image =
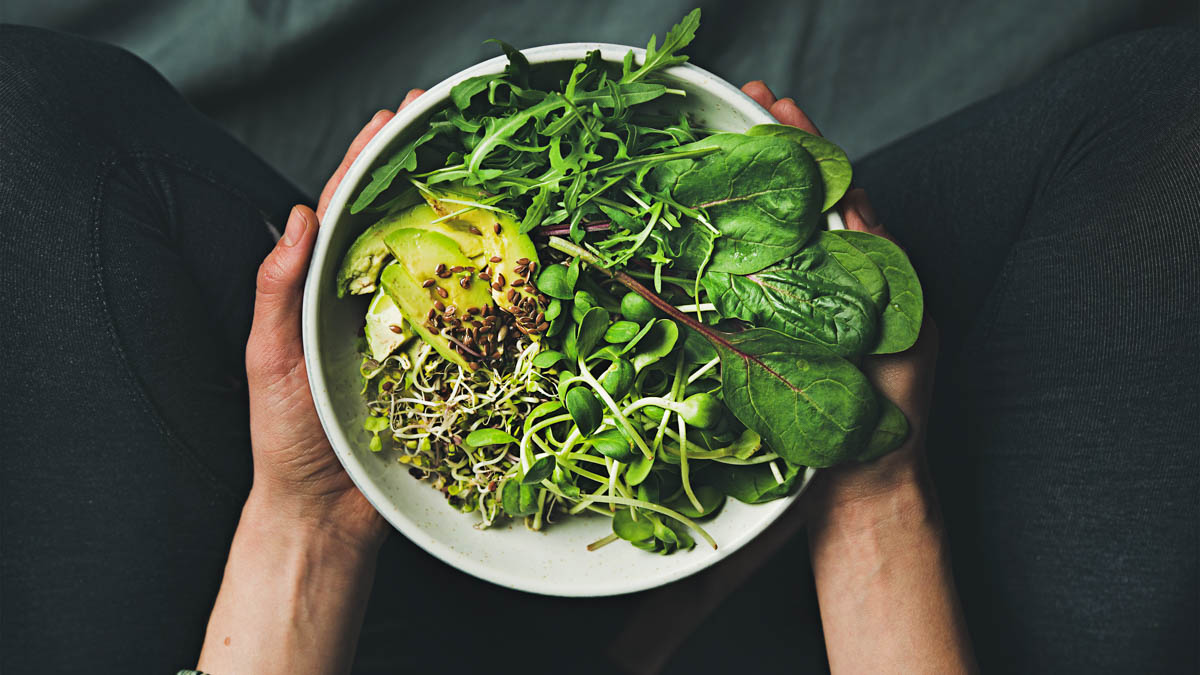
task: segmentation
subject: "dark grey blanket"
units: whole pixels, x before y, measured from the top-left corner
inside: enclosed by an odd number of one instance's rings
[[[494,36],[521,47],[569,41],[601,41],[643,46],[651,33],[661,34],[697,3],[705,11],[697,42],[688,51],[694,62],[734,82],[763,79],[781,96],[793,96],[825,133],[844,146],[853,157],[860,156],[968,104],[1022,80],[1051,61],[1115,33],[1166,22],[1195,20],[1196,3],[1183,0],[1012,0],[1004,3],[987,0],[876,2],[847,1],[611,0],[585,3],[548,0],[413,2],[378,0],[260,0],[205,2],[147,2],[135,0],[7,0],[0,4],[0,21],[31,24],[82,34],[124,46],[153,64],[199,107],[311,194],[317,193],[353,135],[376,109],[396,106],[410,87],[425,87],[499,51],[483,41]]]

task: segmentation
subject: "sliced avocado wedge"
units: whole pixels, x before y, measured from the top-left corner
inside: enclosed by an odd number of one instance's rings
[[[384,268],[380,281],[383,288],[409,322],[410,327],[444,357],[464,367],[470,367],[468,360],[456,350],[452,339],[461,342],[466,328],[493,310],[492,300],[487,286],[476,279],[477,272],[469,257],[462,252],[455,240],[439,232],[410,228],[401,228],[390,233],[383,239],[387,248],[397,261]]]
[[[338,296],[343,297],[347,294],[364,294],[376,291],[380,271],[390,254],[384,241],[389,234],[401,229],[422,229],[436,231],[451,238],[467,256],[478,256],[484,251],[481,238],[470,233],[468,224],[454,224],[447,221],[433,223],[439,216],[424,202],[387,216],[363,232],[351,246],[344,257],[337,279]]]
[[[372,358],[381,362],[414,337],[414,331],[406,324],[404,315],[387,294],[381,289],[376,292],[367,310],[365,326],[365,336]]]
[[[468,188],[455,188],[436,192],[421,191],[432,210],[457,229],[465,229],[476,236],[482,244],[483,256],[487,266],[480,278],[489,283],[493,299],[497,306],[515,316],[520,330],[536,340],[544,329],[539,329],[537,318],[545,309],[533,284],[539,264],[537,251],[531,237],[519,232],[519,223],[506,213],[477,208],[458,213],[465,208],[460,202],[477,202],[482,195],[470,193]]]

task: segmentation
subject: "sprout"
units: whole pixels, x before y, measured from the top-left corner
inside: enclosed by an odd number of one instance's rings
[[[725,407],[719,398],[706,392],[701,392],[689,396],[681,402],[659,397],[648,397],[640,399],[624,410],[626,414],[638,409],[648,408],[642,413],[653,420],[661,420],[664,409],[680,416],[686,424],[704,429],[710,429],[716,426],[725,414]]]

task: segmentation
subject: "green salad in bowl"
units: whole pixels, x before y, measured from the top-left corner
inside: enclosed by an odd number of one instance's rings
[[[900,445],[909,430],[902,412],[875,391],[857,365],[868,355],[901,351],[914,344],[922,315],[921,287],[904,253],[892,242],[870,234],[825,228],[852,176],[845,152],[824,138],[774,123],[727,129],[680,103],[690,95],[675,75],[700,21],[697,10],[639,55],[615,61],[595,49],[574,60],[534,63],[504,42],[505,67],[459,79],[406,137],[390,139],[340,201],[346,220],[360,224],[331,278],[340,302],[369,297],[356,346],[366,448],[444,494],[445,507],[472,514],[477,528],[518,523],[554,538],[555,529],[579,516],[610,522],[588,550],[622,540],[639,549],[666,554],[720,543],[706,529],[727,503],[761,504],[793,495],[817,468],[874,458]]]

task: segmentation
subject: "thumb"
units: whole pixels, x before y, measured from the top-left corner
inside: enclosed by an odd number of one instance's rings
[[[296,205],[291,211],[282,237],[260,266],[256,282],[256,296],[253,321],[247,351],[247,367],[251,377],[258,375],[283,374],[291,370],[302,354],[301,333],[301,302],[306,273],[317,233],[317,217],[308,206]]]

